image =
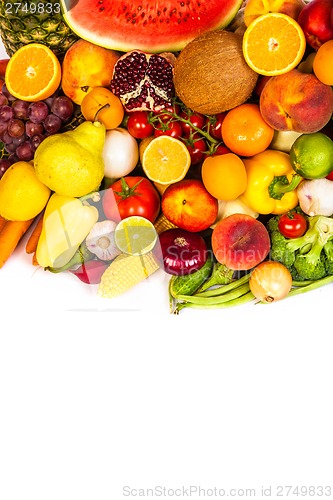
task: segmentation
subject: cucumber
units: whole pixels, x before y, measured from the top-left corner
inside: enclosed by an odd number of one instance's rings
[[[187,275],[179,276],[172,276],[169,283],[169,293],[171,297],[175,298],[179,295],[190,295],[194,294],[207,279],[211,274],[213,267],[213,261],[209,256],[205,263],[199,270]]]

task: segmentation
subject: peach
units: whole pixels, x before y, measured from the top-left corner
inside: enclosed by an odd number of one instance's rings
[[[162,211],[166,218],[176,226],[191,232],[197,232],[202,231],[210,227],[216,219],[218,212],[218,201],[206,189],[202,181],[198,179],[184,179],[170,185],[164,192],[162,196],[161,205]]]
[[[226,265],[229,269],[238,270],[249,270],[256,266],[266,258],[270,250],[270,239],[269,234],[264,224],[255,218],[247,214],[235,213],[219,221],[214,228],[211,239],[213,253],[219,263]]]
[[[87,41],[80,39],[73,44],[68,50],[65,55],[62,64],[62,76],[61,87],[66,96],[70,98],[75,103],[80,105],[83,99],[92,88],[99,87],[108,87],[111,81],[114,67],[120,56],[118,52],[98,46]]]
[[[303,73],[297,69],[293,69],[287,73],[272,77],[267,82],[261,92],[259,101],[260,111],[265,121],[274,129],[280,131],[291,130],[302,133],[310,133],[317,132],[329,122],[333,112],[333,88],[320,82],[314,74]]]

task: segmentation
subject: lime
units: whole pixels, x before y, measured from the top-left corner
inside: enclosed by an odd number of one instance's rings
[[[157,240],[157,233],[153,224],[146,218],[139,216],[130,216],[120,221],[115,230],[115,241],[116,245],[121,252],[132,255],[141,255],[147,253],[153,249]]]
[[[24,161],[20,161],[11,165],[5,172],[0,181],[0,215],[8,220],[17,221],[24,221],[29,220],[37,216],[45,207],[51,193],[50,189],[41,182],[37,177],[34,168],[33,164]]]
[[[294,171],[305,179],[317,179],[325,177],[333,170],[333,141],[326,135],[320,132],[308,134],[303,134],[298,137],[292,145],[290,152],[290,158]]]

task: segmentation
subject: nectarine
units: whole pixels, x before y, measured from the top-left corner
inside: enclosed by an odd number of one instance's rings
[[[162,195],[161,206],[162,211],[168,220],[178,227],[193,232],[197,232],[202,231],[210,227],[216,219],[218,212],[218,200],[210,194],[206,189],[202,181],[197,179],[184,179],[169,186]]]

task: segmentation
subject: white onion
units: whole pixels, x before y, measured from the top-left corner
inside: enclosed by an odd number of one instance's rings
[[[109,179],[118,179],[131,173],[137,165],[139,158],[139,149],[137,140],[124,128],[119,127],[114,129],[113,129],[106,132],[106,137],[102,155],[104,163],[104,176]]]

